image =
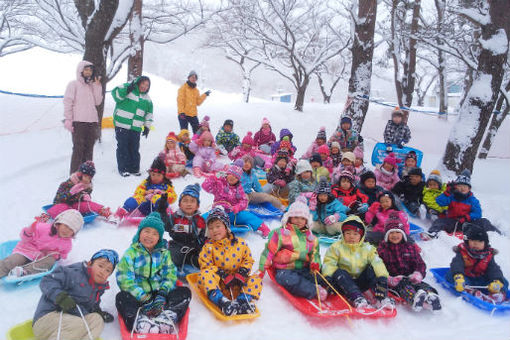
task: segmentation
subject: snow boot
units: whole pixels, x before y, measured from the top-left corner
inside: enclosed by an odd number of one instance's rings
[[[423,308],[423,306],[427,297],[427,293],[424,290],[420,289],[415,294],[413,301],[412,306],[411,305],[413,311],[418,312],[422,310]]]
[[[237,303],[236,314],[251,314],[255,312],[255,304],[251,302],[253,298],[251,295],[249,295],[242,293],[237,297],[236,301]]]
[[[379,302],[380,306],[381,307],[385,309],[394,309],[395,307],[395,300],[391,298],[387,297],[386,297]]]
[[[353,302],[352,305],[353,303],[354,308],[359,309],[369,308],[371,307],[367,300],[362,296],[358,296]]]
[[[216,289],[211,291],[208,294],[209,299],[215,304],[219,307],[223,314],[227,316],[235,315],[237,311],[238,305],[237,307],[237,302],[229,300],[229,299],[225,297],[221,291],[222,290]]]
[[[126,172],[119,172],[119,174],[123,177],[129,177],[131,174],[132,173]]]
[[[439,297],[437,294],[431,292],[427,294],[426,301],[426,302],[429,306],[431,309],[433,313],[439,313],[442,308]]]
[[[159,327],[161,335],[162,334],[172,334],[176,333],[176,326],[175,326],[177,319],[177,314],[174,312],[170,310],[164,310],[161,314],[154,319],[154,321]]]
[[[154,334],[158,334],[160,331],[159,326],[152,320],[147,316],[141,313],[136,321],[136,326],[135,331],[136,333],[149,334],[147,333]]]
[[[11,270],[8,275],[10,277],[20,277],[25,275],[24,270],[22,266],[17,266],[12,269]]]

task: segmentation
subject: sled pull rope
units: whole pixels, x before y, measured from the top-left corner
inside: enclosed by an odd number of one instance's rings
[[[133,337],[133,335],[136,328],[138,322],[138,318],[141,308],[140,306],[137,310],[137,312],[135,316],[135,320],[133,325],[132,328],[130,336],[131,340]]]
[[[250,309],[253,314],[255,313],[255,309],[250,307]],[[244,290],[244,287],[241,287],[242,292],[246,295],[247,295]]]
[[[59,317],[59,321],[57,333],[57,340],[60,340],[61,338],[61,329],[62,325],[63,311],[61,311]]]
[[[76,305],[77,308],[83,321],[87,331],[88,336],[90,340],[94,340],[93,336],[92,335],[88,324],[85,318],[79,305]]]
[[[319,304],[319,308],[321,313],[323,312],[322,307],[322,303],[320,298],[319,287],[317,279],[317,271],[314,271],[314,277],[316,289],[317,297]]]
[[[332,285],[319,271],[316,272],[328,285],[339,297],[342,301],[346,303],[350,312],[352,312],[352,308],[350,304],[345,299]]]

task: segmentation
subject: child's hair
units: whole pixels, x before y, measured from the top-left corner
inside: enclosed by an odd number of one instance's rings
[[[208,227],[211,222],[215,220],[219,220],[220,221],[224,224],[227,231],[227,235],[232,237],[232,240],[231,245],[235,245],[238,241],[238,240],[235,235],[231,232],[230,227],[230,219],[228,215],[222,206],[215,206],[217,207],[213,207],[206,219],[206,236],[209,237]]]
[[[389,191],[384,190],[377,195],[377,202],[380,202],[380,199],[383,197],[389,197],[392,203],[390,208],[388,209],[392,209],[398,211],[399,211],[398,207],[396,206],[394,194]]]
[[[149,185],[153,184],[151,180],[150,172],[154,172],[163,174],[163,182],[161,183],[166,184],[172,186],[172,182],[165,175],[166,171],[166,167],[163,161],[160,157],[156,157],[158,158],[155,158],[149,170],[148,169],[149,174],[146,180],[147,185]]]
[[[164,150],[167,151],[169,150],[167,146],[167,142],[170,140],[172,140],[176,143],[178,142],[178,138],[175,134],[174,132],[170,132],[167,136],[165,141]]]

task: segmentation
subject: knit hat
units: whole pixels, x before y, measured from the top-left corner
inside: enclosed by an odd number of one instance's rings
[[[199,128],[205,127],[209,128],[209,123],[210,117],[207,115],[205,115],[199,125]]]
[[[308,171],[313,172],[312,168],[309,162],[305,160],[299,160],[297,164],[296,165],[296,175],[300,175],[303,173]]]
[[[323,125],[319,130],[317,135],[316,139],[320,139],[327,140],[325,128]]]
[[[196,183],[192,185],[187,185],[184,189],[179,197],[179,204],[184,196],[188,196],[196,198],[198,203],[200,203],[200,199],[199,201],[200,195],[201,186],[197,183]]]
[[[242,158],[240,158],[234,161],[232,164],[237,166],[241,168],[243,168],[244,164],[245,164],[244,157]]]
[[[397,167],[397,164],[401,162],[401,160],[397,158],[396,157],[394,153],[390,153],[384,158],[383,163],[387,163],[393,166],[393,167]]]
[[[158,158],[155,158],[149,170],[147,171],[152,172],[154,172],[164,174],[166,173],[166,167],[163,161],[160,157],[156,157]]]
[[[106,259],[113,265],[114,270],[119,261],[119,257],[118,253],[114,250],[110,249],[101,249],[92,255],[90,262],[92,262],[97,259],[101,258],[105,258]]]
[[[141,221],[138,227],[137,232],[133,238],[132,243],[140,242],[139,241],[140,232],[145,228],[149,227],[154,229],[158,231],[159,236],[159,240],[155,247],[156,248],[161,248],[165,247],[165,240],[163,239],[163,235],[165,231],[164,227],[165,227],[159,212],[152,212]]]
[[[184,135],[188,135],[189,137],[189,131],[187,129],[183,129],[179,132],[178,136],[179,140],[180,138],[181,140]]]
[[[227,233],[231,233],[230,228],[230,219],[228,214],[227,214],[222,206],[214,206],[207,217],[206,222],[206,231],[205,233],[206,237],[209,237],[209,233],[208,226],[212,221],[216,220],[220,220],[225,226],[227,230]]]
[[[358,216],[352,215],[345,220],[344,221],[341,228],[342,234],[346,231],[349,230],[353,230],[361,234],[362,238],[364,236],[365,232],[365,226],[363,222]]]
[[[229,119],[228,119],[224,121],[223,126],[229,125],[230,126],[233,128],[234,124],[233,120]]]
[[[191,70],[189,73],[187,78],[190,78],[192,76],[196,76],[196,77],[198,81],[198,76],[196,72],[197,71]]]
[[[352,119],[350,117],[346,116],[342,117],[340,121],[340,125],[345,124],[343,123],[347,123],[351,125],[352,127]]]
[[[342,158],[341,160],[347,159],[353,163],[354,163],[356,158],[353,152],[347,151],[349,152],[346,152],[342,153]]]
[[[312,154],[312,155],[309,160],[310,163],[315,162],[316,162],[320,163],[321,167],[323,164],[322,159],[320,155],[321,154],[316,153]]]
[[[261,126],[262,125],[266,124],[271,125],[269,120],[267,119],[269,118],[264,117],[262,120]]]
[[[402,234],[404,242],[407,242],[407,236],[405,232],[403,221],[401,220],[400,216],[397,211],[392,211],[389,215],[388,219],[386,220],[384,224],[385,232],[385,236],[384,238],[385,242],[388,242],[388,238],[390,233],[393,232],[399,232]]]
[[[176,142],[178,141],[178,139],[174,132],[170,132],[167,136],[166,138],[167,142],[168,140],[172,140]]]
[[[489,240],[487,232],[484,228],[476,224],[467,222],[463,224],[464,239],[466,242],[469,240],[485,241],[485,246],[487,247],[489,243]]]
[[[401,110],[398,106],[396,106],[393,111],[392,113],[392,117],[398,116],[403,117],[403,112]]]
[[[226,175],[231,175],[235,177],[239,180],[241,179],[243,172],[242,168],[236,165],[230,165],[226,173],[228,174]]]
[[[252,136],[252,132],[248,132],[246,136],[243,138],[242,143],[243,144],[247,144],[251,146],[254,146],[255,144],[254,140]]]
[[[358,146],[356,146],[353,151],[353,153],[356,159],[363,159],[364,157],[363,149]]]
[[[371,178],[375,180],[376,180],[376,176],[375,176],[374,172],[369,170],[364,173],[360,175],[360,183],[363,184],[365,183],[365,181]]]
[[[323,176],[321,176],[317,185],[315,189],[315,193],[318,194],[330,194],[331,192],[331,187],[327,180],[327,178]]]
[[[293,138],[293,134],[290,131],[290,130],[284,128],[280,130],[280,140],[282,140],[285,136],[289,136],[291,140]]]
[[[355,179],[353,173],[347,170],[344,170],[340,172],[339,179],[339,183],[341,179],[342,178],[346,178],[352,183],[354,183]]]
[[[89,160],[90,161],[86,161],[80,165],[78,171],[82,174],[88,175],[91,177],[93,177],[95,175],[96,171],[95,167],[94,162]]]
[[[423,175],[422,169],[418,167],[415,167],[411,168],[408,172],[408,176],[415,175],[422,177]]]
[[[471,189],[471,182],[470,184],[471,178],[471,174],[469,170],[468,169],[464,169],[454,182],[454,184],[463,184],[468,185]]]
[[[287,223],[290,217],[301,217],[307,219],[307,226],[310,227],[313,222],[311,213],[310,215],[310,210],[307,204],[299,200],[297,200],[292,204],[290,205],[287,211],[283,216],[281,222],[284,227]]]
[[[439,170],[432,170],[429,175],[427,182],[432,180],[433,181],[437,182],[440,188],[442,185],[442,180],[441,175]]]
[[[406,154],[405,159],[406,160],[410,158],[416,160],[417,162],[417,156],[415,151],[410,151],[410,152]]]
[[[341,150],[340,145],[338,142],[335,141],[331,143],[331,148],[336,148],[340,150]]]
[[[240,159],[243,161],[243,165],[241,165],[241,167],[244,166],[244,163],[249,162],[253,168],[254,166],[254,159],[251,155],[247,154],[246,154]]]
[[[328,156],[329,156],[329,149],[327,145],[325,144],[323,145],[322,145],[317,149],[319,150],[317,150],[319,154],[324,154]]]
[[[211,146],[214,146],[214,139],[212,135],[209,131],[203,131],[198,140],[198,144],[201,146],[203,146],[203,141],[207,140],[211,141]]]
[[[54,224],[59,223],[64,224],[71,229],[74,233],[75,236],[81,229],[83,227],[84,221],[82,214],[78,210],[74,209],[68,209],[59,214],[55,217]]]

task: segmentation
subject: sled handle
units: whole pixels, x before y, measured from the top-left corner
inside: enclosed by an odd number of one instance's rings
[[[319,271],[316,272],[328,285],[339,297],[342,301],[346,303],[350,312],[352,312],[352,308],[350,304],[345,299],[332,285]]]
[[[85,318],[79,305],[76,305],[77,308],[83,321],[87,331],[88,336],[90,340],[94,340],[94,338],[93,338],[88,324]]]
[[[131,340],[133,337],[133,335],[136,328],[136,326],[138,322],[138,318],[141,308],[140,306],[137,310],[137,312],[135,318],[134,324],[133,324],[130,336]]]
[[[317,271],[314,271],[314,277],[316,289],[317,297],[319,304],[319,308],[321,313],[323,312],[322,307],[322,303],[320,297],[319,287],[317,279]]]
[[[60,340],[61,338],[61,329],[62,325],[63,311],[61,311],[59,317],[59,321],[57,333],[57,340]]]

